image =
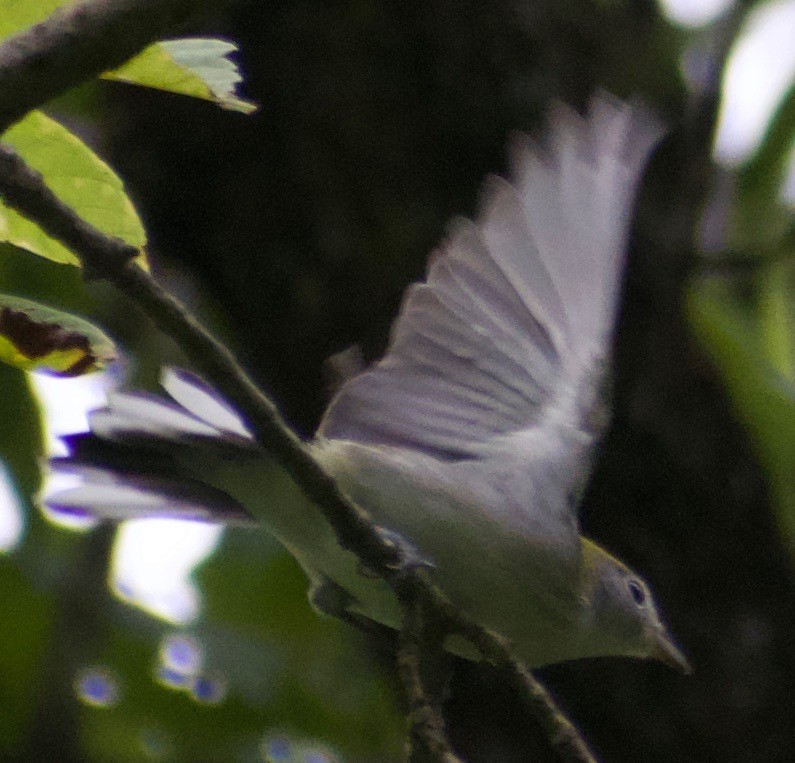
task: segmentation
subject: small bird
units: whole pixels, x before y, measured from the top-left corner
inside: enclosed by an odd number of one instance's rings
[[[377,523],[432,566],[433,580],[460,611],[510,640],[516,654],[532,667],[585,657],[618,655],[658,659],[687,671],[687,661],[663,625],[646,582],[580,531],[575,510],[592,466],[595,447],[607,424],[610,358],[630,220],[637,184],[663,129],[648,110],[601,93],[592,99],[585,117],[564,104],[553,107],[541,141],[518,134],[510,144],[510,178],[489,177],[477,219],[454,221],[447,237],[430,259],[425,280],[408,288],[383,359],[341,384],[308,448],[317,461]],[[90,414],[90,433],[67,436],[70,456],[52,460],[53,469],[81,475],[83,484],[48,498],[51,508],[118,520],[145,517],[177,517],[223,522],[262,522],[300,562],[312,582],[312,601],[326,611],[360,616],[397,628],[401,611],[387,583],[367,573],[353,554],[341,548],[320,511],[307,500],[276,502],[274,486],[288,480],[255,441],[241,416],[214,391],[187,371],[166,370],[162,383],[171,400],[138,392],[111,392],[107,406]],[[473,658],[470,645],[451,639],[450,650]]]

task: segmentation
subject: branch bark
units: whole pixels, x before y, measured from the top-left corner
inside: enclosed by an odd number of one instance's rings
[[[444,652],[445,627],[440,617],[429,606],[424,590],[416,590],[407,596],[403,605],[404,617],[399,637],[397,665],[409,704],[410,729],[408,739],[408,763],[464,763],[455,753],[447,740],[443,712],[443,701],[449,677],[447,673],[447,657]],[[412,585],[419,583],[415,578]]]

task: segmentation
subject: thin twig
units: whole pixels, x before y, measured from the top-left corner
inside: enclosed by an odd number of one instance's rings
[[[81,250],[81,261],[86,272],[104,278],[104,273],[118,270],[139,254],[138,249],[117,238],[108,236],[87,223],[69,207],[61,202],[44,182],[40,174],[29,167],[10,146],[0,143],[0,171],[2,187],[0,191],[8,204],[24,212],[25,216],[40,223],[50,235],[72,251]]]
[[[438,588],[431,586],[422,588],[413,593],[399,586],[396,591],[404,606],[420,599],[427,600],[426,606],[436,619],[445,634],[456,633],[464,637],[480,650],[483,656],[503,670],[531,713],[536,717],[546,732],[549,740],[561,760],[579,763],[596,763],[597,759],[577,727],[570,721],[549,692],[524,664],[513,655],[508,641],[498,634],[478,624],[456,609]],[[414,575],[424,577],[426,572],[416,571]],[[410,586],[415,584],[410,580],[402,585]]]
[[[408,741],[408,763],[462,763],[461,759],[453,752],[446,735],[442,706],[443,696],[446,690],[446,675],[440,678],[439,673],[443,673],[447,658],[444,652],[445,627],[441,619],[429,604],[423,590],[419,588],[403,600],[403,623],[399,634],[397,665],[409,704],[410,731]],[[414,585],[421,585],[419,579],[415,579]]]
[[[47,233],[60,241],[76,254],[92,277],[107,279],[137,303],[165,333],[171,336],[210,383],[224,393],[246,419],[258,441],[282,464],[313,500],[322,505],[343,546],[359,553],[365,564],[386,575],[397,561],[395,548],[382,543],[362,510],[354,508],[329,476],[319,467],[298,438],[284,422],[273,402],[263,394],[238,364],[230,351],[201,325],[180,302],[160,287],[153,278],[130,259],[138,252],[118,239],[109,237],[86,223],[48,189],[39,174],[30,168],[10,147],[0,144],[0,193],[9,204],[40,225]]]
[[[580,763],[596,763],[597,759],[577,727],[570,721],[549,692],[521,661],[512,654],[509,642],[501,636],[448,609],[447,616],[451,618],[454,629],[477,647],[491,661],[504,671],[515,690],[519,693],[528,709],[542,725],[552,746],[562,761],[576,761]]]
[[[597,763],[597,759],[591,751],[581,733],[567,717],[547,688],[537,679],[532,674],[525,665],[511,655],[506,645],[504,653],[504,667],[510,682],[523,698],[529,710],[541,724],[552,746],[562,760],[570,761],[575,760],[584,763]]]

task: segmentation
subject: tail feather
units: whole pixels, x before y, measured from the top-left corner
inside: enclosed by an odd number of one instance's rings
[[[57,471],[65,471],[70,469],[72,465],[87,468],[91,466],[121,474],[130,473],[150,474],[166,478],[175,476],[179,468],[174,445],[167,440],[131,436],[123,440],[112,440],[104,439],[90,432],[84,432],[66,436],[62,438],[68,452],[68,457],[51,458],[50,463],[51,468]]]
[[[131,435],[139,436],[143,435],[161,439],[165,437],[182,438],[186,436],[207,437],[219,436],[219,431],[214,427],[196,418],[175,405],[155,396],[140,392],[109,393],[107,406],[90,412],[88,419],[91,431],[104,439],[122,439]]]
[[[253,519],[240,504],[221,491],[199,482],[190,480],[172,480],[134,473],[122,474],[89,464],[85,465],[70,458],[56,460],[53,465],[57,470],[75,475],[84,479],[81,486],[61,491],[46,499],[47,506],[56,511],[72,514],[85,514],[112,521],[146,518],[168,518],[239,524],[253,524]]]
[[[252,435],[242,418],[199,377],[183,369],[169,368],[164,371],[161,382],[163,387],[176,402],[198,419],[214,427],[218,432],[238,435],[251,441]]]
[[[144,393],[121,392],[109,394],[107,405],[88,414],[90,432],[63,437],[69,453],[67,457],[52,459],[50,463],[55,473],[66,473],[79,478],[81,484],[45,497],[44,501],[52,510],[74,514],[87,514],[113,521],[149,517],[188,519],[239,524],[254,521],[242,505],[223,491],[196,478],[194,466],[207,460],[263,458],[241,418],[195,377],[183,371],[169,370],[164,373],[163,384],[173,400]]]

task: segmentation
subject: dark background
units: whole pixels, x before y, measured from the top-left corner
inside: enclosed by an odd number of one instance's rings
[[[252,5],[229,19],[227,30],[241,45],[247,93],[262,106],[255,118],[238,118],[174,97],[138,92],[120,96],[113,138],[115,163],[128,179],[152,232],[155,252],[193,272],[225,313],[239,354],[303,433],[311,434],[326,401],[322,363],[328,355],[358,341],[370,357],[381,350],[405,285],[423,274],[424,261],[452,214],[474,213],[481,178],[503,166],[503,145],[510,129],[533,127],[550,98],[581,103],[598,85],[624,96],[639,91],[676,121],[685,101],[676,63],[682,39],[661,21],[655,3],[432,2],[282,2]],[[634,247],[618,339],[614,421],[582,510],[584,529],[651,580],[664,611],[696,668],[686,679],[659,665],[613,660],[574,663],[543,670],[544,677],[605,760],[714,760],[783,761],[795,757],[792,569],[775,531],[764,476],[730,408],[719,377],[695,342],[681,312],[686,269],[658,261],[667,248],[650,244]],[[462,665],[449,706],[454,738],[469,761],[524,761],[552,756],[516,701],[487,670]],[[656,167],[658,188],[636,240],[667,234],[654,223],[667,218],[665,182],[665,168]],[[168,98],[169,124],[147,118]],[[675,252],[673,257],[694,258],[693,252]]]
[[[322,363],[328,355],[358,341],[370,357],[381,351],[405,285],[423,274],[424,261],[452,214],[473,214],[483,174],[502,168],[505,138],[511,129],[532,127],[552,97],[580,103],[599,85],[623,96],[640,92],[676,123],[686,99],[676,65],[684,37],[661,20],[655,3],[426,2],[282,2],[251,5],[229,19],[226,29],[241,45],[247,93],[262,106],[254,118],[240,118],[159,93],[119,93],[113,139],[114,159],[128,180],[151,229],[156,253],[192,272],[224,312],[239,354],[303,433],[311,434],[326,401]],[[613,660],[573,663],[542,672],[604,760],[785,760],[795,757],[792,570],[774,526],[764,475],[730,407],[720,377],[691,335],[682,310],[683,291],[696,254],[669,250],[656,239],[665,236],[677,174],[658,165],[676,161],[666,149],[656,164],[632,255],[618,339],[614,421],[582,510],[584,529],[651,580],[664,611],[696,668],[686,679],[659,665]],[[551,755],[513,698],[488,671],[465,665],[456,676],[449,712],[455,740],[470,761],[523,761]],[[169,124],[149,118],[168,99]]]
[[[473,215],[484,174],[504,169],[504,144],[511,129],[533,129],[552,98],[580,104],[599,86],[624,97],[638,92],[676,126],[689,100],[679,73],[679,55],[692,38],[663,20],[654,2],[471,2],[467,0],[300,2],[250,3],[207,27],[239,42],[246,94],[262,107],[249,118],[192,100],[118,85],[105,85],[108,113],[105,151],[126,181],[149,229],[153,261],[170,285],[204,311],[302,434],[311,435],[327,399],[323,360],[357,341],[370,359],[382,350],[405,285],[422,276],[427,256],[454,214]],[[676,205],[687,155],[673,137],[653,161],[634,234],[616,351],[614,419],[581,511],[584,530],[645,576],[696,671],[686,678],[661,665],[613,658],[548,667],[540,673],[604,761],[785,761],[795,759],[795,677],[792,566],[776,524],[765,473],[730,403],[721,374],[694,337],[683,308],[686,284],[701,275],[697,254],[687,246],[689,218]],[[498,675],[483,666],[458,665],[447,710],[454,743],[469,763],[554,760],[547,743]],[[364,645],[375,669],[391,675],[391,661],[377,645]],[[755,286],[753,269],[739,279],[750,294]]]

